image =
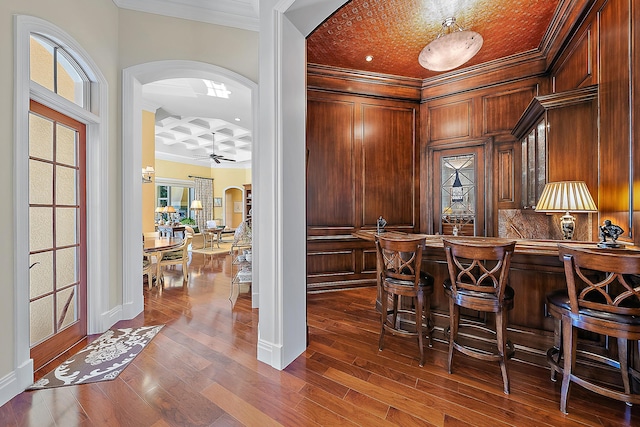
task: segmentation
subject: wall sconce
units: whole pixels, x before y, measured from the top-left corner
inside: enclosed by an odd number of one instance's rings
[[[562,182],[554,182],[546,184],[535,209],[536,212],[555,213],[566,213],[561,218],[561,227],[564,239],[568,240],[572,239],[575,227],[575,218],[569,212],[597,212],[597,207],[584,181],[564,181]]]
[[[154,168],[151,166],[147,166],[146,168],[142,168],[142,183],[152,183],[152,176],[155,172]]]

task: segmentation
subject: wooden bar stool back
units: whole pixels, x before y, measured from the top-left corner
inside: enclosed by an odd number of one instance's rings
[[[428,336],[430,347],[432,338],[433,324],[430,313],[430,297],[433,292],[433,276],[421,271],[422,254],[425,241],[424,237],[400,239],[379,236],[376,240],[378,263],[380,270],[381,302],[381,329],[379,341],[379,351],[383,349],[385,332],[401,336],[417,338],[420,355],[420,366],[424,366],[425,358],[423,340],[424,335]],[[412,306],[407,306],[407,301],[403,301],[398,297],[406,297],[410,299]],[[390,297],[392,301],[392,308],[388,306]]]
[[[640,402],[640,394],[634,393],[633,381],[640,379],[639,372],[629,365],[630,349],[627,342],[640,340],[640,267],[640,252],[622,249],[591,249],[559,244],[559,255],[564,265],[567,287],[569,310],[561,310],[563,367],[560,408],[563,413],[567,413],[567,404],[571,383],[575,383],[593,392],[631,404]],[[615,338],[617,342],[617,360],[613,357],[598,355],[590,358],[589,365],[592,369],[576,371],[577,347],[577,338],[579,329]],[[609,381],[605,383],[598,380],[598,369],[602,371],[612,366],[620,371],[621,381],[617,387]],[[599,360],[601,364],[596,364],[593,360]]]
[[[485,361],[499,361],[503,380],[504,393],[509,394],[509,380],[506,360],[514,354],[513,345],[507,340],[507,313],[513,308],[514,292],[509,285],[509,274],[510,262],[515,246],[515,242],[495,239],[443,239],[449,274],[449,278],[444,281],[445,294],[449,297],[449,312],[450,316],[449,337],[448,370],[452,373],[453,352],[457,350],[466,355]],[[482,330],[495,338],[495,348],[489,350],[476,348],[459,340],[459,331],[460,327],[471,327]],[[495,329],[483,325],[467,323],[460,324],[460,307],[486,313],[495,313]]]

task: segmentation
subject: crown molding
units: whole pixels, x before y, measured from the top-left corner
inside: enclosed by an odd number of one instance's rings
[[[125,9],[202,22],[220,25],[252,31],[259,31],[259,17],[258,0],[218,0],[214,1],[192,0],[113,0],[117,7]]]

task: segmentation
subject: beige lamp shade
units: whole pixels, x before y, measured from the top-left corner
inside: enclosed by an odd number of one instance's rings
[[[552,182],[546,184],[534,211],[551,213],[556,212],[564,213],[565,212],[597,212],[597,207],[584,181],[563,181],[561,182]]]
[[[176,211],[174,207],[172,206],[168,206],[163,209],[164,214],[165,213],[175,213]]]
[[[202,202],[199,200],[193,200],[190,207],[191,210],[201,210],[203,209]]]

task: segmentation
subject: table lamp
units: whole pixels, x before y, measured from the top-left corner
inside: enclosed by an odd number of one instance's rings
[[[194,211],[195,221],[197,226],[200,231],[201,228],[198,219],[198,212],[202,210],[203,209],[202,202],[199,200],[193,200],[190,206],[190,209]]]
[[[575,218],[569,212],[597,212],[597,207],[593,199],[590,194],[585,182],[581,181],[563,181],[547,183],[544,188],[535,209],[536,212],[555,213],[565,213],[561,218],[560,222],[564,239],[568,240],[572,239],[575,227]]]
[[[166,206],[163,211],[165,213],[167,213],[167,219],[169,223],[169,225],[172,225],[174,221],[173,220],[173,214],[177,212],[176,211],[174,207],[169,205],[170,206]]]
[[[162,219],[164,207],[160,206],[158,206],[155,210],[155,222],[157,223],[161,223],[159,222],[163,220]]]

